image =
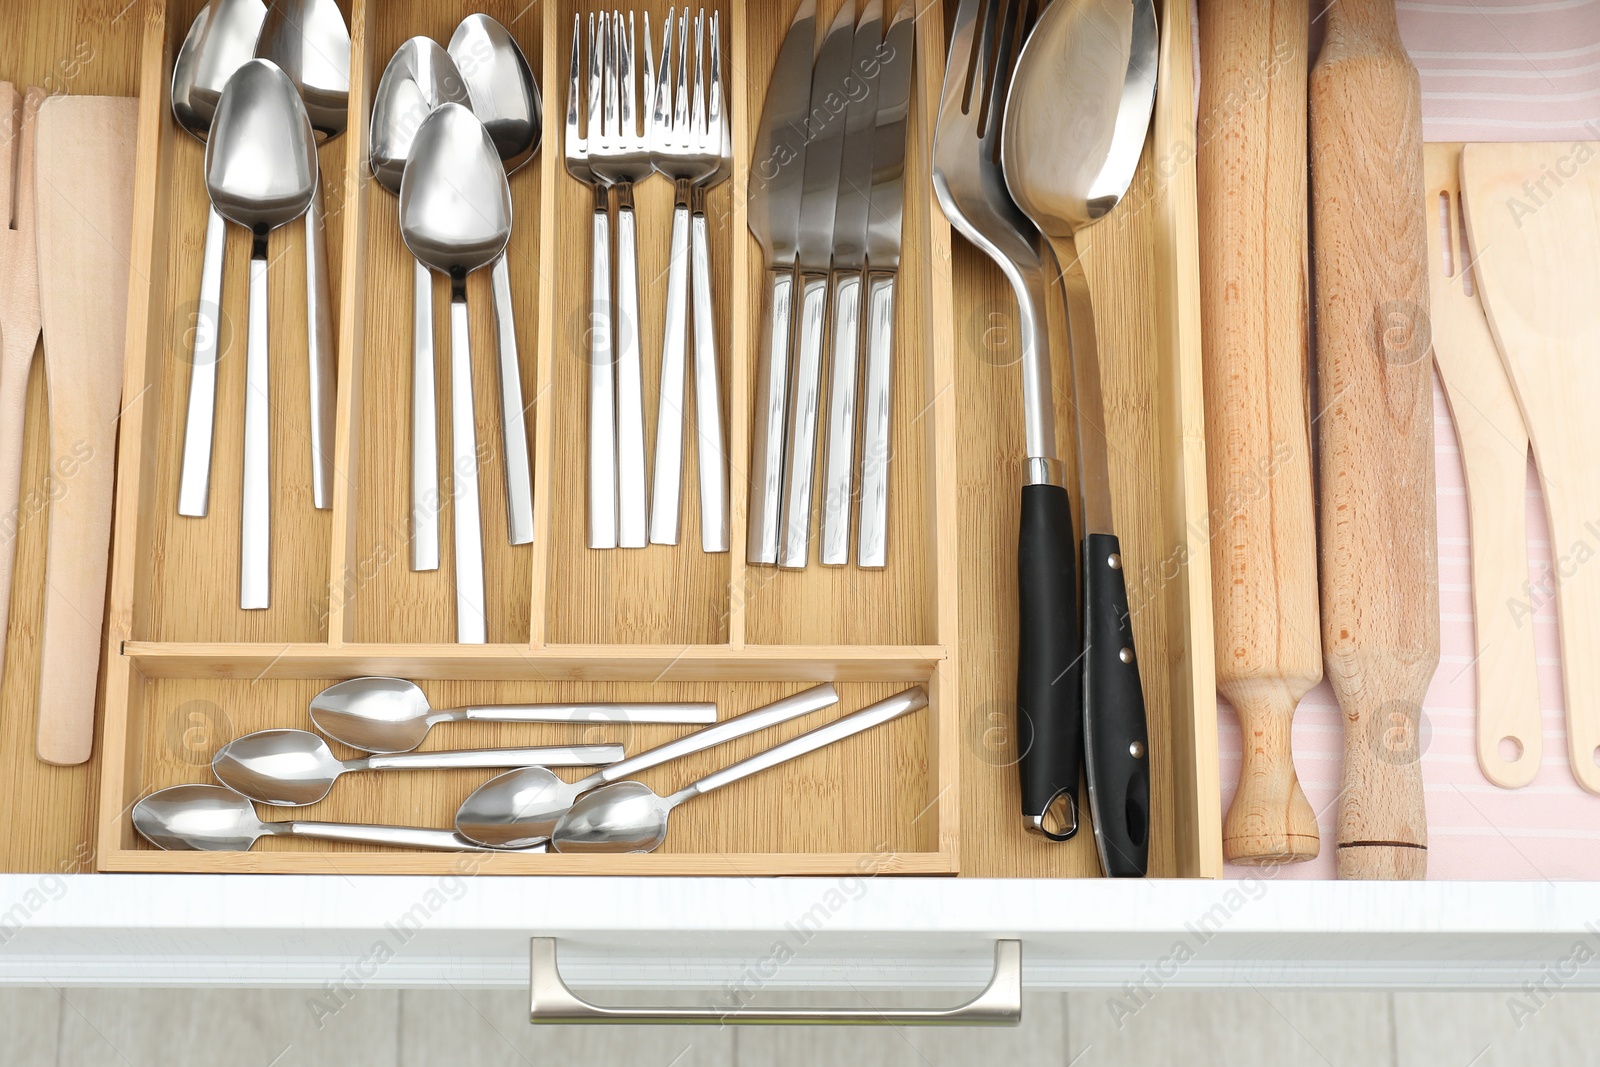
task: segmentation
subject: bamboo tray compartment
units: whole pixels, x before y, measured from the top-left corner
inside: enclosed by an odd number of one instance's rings
[[[36,82],[87,33],[99,55],[66,90],[141,95],[129,342],[100,734],[93,764],[64,770],[35,764],[32,741],[42,523],[21,533],[0,757],[29,816],[0,820],[0,861],[6,869],[170,872],[839,875],[875,873],[1051,877],[1097,875],[1091,835],[1050,846],[1021,831],[1014,766],[1015,551],[1022,440],[1013,304],[997,269],[951,233],[932,197],[928,169],[950,10],[920,12],[898,308],[889,567],[778,571],[744,564],[749,424],[763,263],[745,222],[749,153],[771,67],[798,0],[719,2],[736,169],[708,203],[731,479],[731,554],[700,551],[693,433],[688,436],[680,545],[597,552],[584,547],[589,194],[566,173],[560,151],[573,18],[600,8],[593,0],[347,0],[353,47],[349,130],[321,148],[340,355],[334,509],[311,508],[303,357],[304,301],[298,226],[273,233],[273,600],[266,612],[236,608],[243,332],[224,336],[210,518],[180,519],[174,503],[188,378],[186,325],[197,292],[205,213],[201,145],[175,126],[167,102],[172,59],[201,0],[116,0],[28,0],[0,15],[0,37],[29,42],[16,69],[0,65],[0,78]],[[248,853],[163,853],[136,836],[126,813],[138,796],[171,783],[207,781],[215,747],[253,729],[309,726],[306,702],[326,683],[364,673],[416,678],[435,705],[540,700],[716,700],[724,718],[824,679],[838,682],[844,712],[919,682],[929,688],[929,709],[683,808],[662,851],[644,856],[446,855],[268,838]],[[393,48],[417,33],[445,41],[460,16],[480,9],[500,19],[524,47],[544,96],[541,154],[510,178],[516,223],[508,251],[534,466],[535,544],[506,545],[488,277],[472,279],[472,304],[490,645],[455,646],[449,501],[441,514],[441,571],[412,573],[407,538],[411,263],[398,234],[395,199],[371,180],[366,163],[371,94]],[[1117,506],[1151,721],[1154,876],[1217,876],[1220,867],[1195,256],[1192,87],[1187,5],[1163,4],[1163,85],[1153,139],[1127,202],[1085,242],[1102,324]],[[317,806],[264,816],[448,826],[458,802],[492,771],[355,775]],[[660,179],[637,189],[647,450],[651,452],[671,195]],[[424,748],[619,740],[634,752],[681,733],[680,727],[470,724],[434,730]],[[807,727],[799,721],[644,776],[670,788]],[[230,232],[223,325],[245,321],[244,235]],[[442,286],[435,290],[441,441],[447,442],[447,324]],[[23,491],[43,478],[42,450],[31,434]],[[1070,388],[1057,397],[1065,437],[1072,428]],[[647,0],[656,39],[669,4]]]

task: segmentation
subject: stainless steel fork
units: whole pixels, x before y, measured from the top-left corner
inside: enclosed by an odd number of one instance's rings
[[[587,546],[594,549],[617,548],[617,454],[614,355],[610,303],[610,225],[608,188],[590,166],[590,142],[598,138],[601,122],[605,14],[589,14],[586,79],[580,49],[584,40],[582,15],[575,15],[571,50],[564,141],[565,164],[572,177],[593,187],[590,313],[588,327],[589,421]],[[580,127],[580,109],[584,112],[586,122]]]
[[[637,233],[632,186],[654,173],[647,130],[638,119],[651,113],[654,78],[650,69],[648,16],[644,25],[646,69],[642,101],[636,75],[636,36],[633,15],[615,11],[601,20],[605,30],[604,108],[598,137],[590,133],[589,165],[596,178],[616,191],[617,275],[612,320],[616,356],[617,514],[618,544],[622,547],[644,547],[647,542],[647,509],[637,256]]]
[[[712,12],[710,52],[707,57],[704,10],[695,16],[693,48],[689,44],[689,14],[687,8],[679,15],[670,9],[665,29],[650,132],[654,166],[675,184],[675,201],[658,415],[650,534],[653,543],[678,543],[682,471],[686,314],[686,279],[693,279],[697,445],[703,551],[729,551],[728,488],[704,196],[706,188],[726,179],[731,170],[731,138],[724,100],[720,58],[720,19]],[[678,41],[676,51],[671,47],[675,21]],[[707,97],[706,70],[710,70],[710,93]],[[694,71],[691,94],[688,70]]]

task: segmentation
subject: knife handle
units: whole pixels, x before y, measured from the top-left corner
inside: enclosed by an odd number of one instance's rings
[[[703,210],[696,210],[691,219],[693,317],[697,442],[703,552],[729,552],[728,513],[729,491],[716,344],[707,220]],[[703,190],[697,190],[697,199],[703,200]]]
[[[808,564],[811,511],[815,476],[816,443],[829,297],[829,279],[826,273],[806,273],[802,275],[798,353],[793,376],[784,472],[781,567],[802,570]]]
[[[849,531],[854,489],[856,428],[859,391],[860,342],[864,278],[859,271],[841,270],[834,275],[832,300],[834,325],[831,359],[826,451],[825,455],[819,559],[823,565],[842,566],[848,562],[850,542]]]
[[[620,186],[616,216],[618,248],[617,257],[617,298],[612,319],[616,357],[616,413],[618,488],[618,545],[625,548],[644,548],[648,543],[647,492],[640,342],[641,333],[637,262],[636,217],[633,205],[631,184]]]
[[[1017,687],[1017,746],[1020,758],[1022,812],[1026,828],[1058,842],[1071,838],[1078,830],[1078,786],[1082,765],[1083,741],[1081,666],[1076,597],[1075,544],[1068,490],[1046,483],[1023,486],[1017,572],[1019,584],[1019,634]],[[1064,799],[1067,817],[1050,823],[1046,818],[1052,806]]]
[[[666,291],[665,321],[659,379],[653,483],[650,512],[650,540],[652,544],[677,545],[680,533],[681,493],[684,439],[683,410],[687,321],[687,283],[690,270],[689,245],[689,208],[687,202],[680,202],[674,210]]]
[[[1096,841],[1104,871],[1108,877],[1143,877],[1147,871],[1150,805],[1150,780],[1146,712],[1136,655],[1118,537],[1111,534],[1086,534],[1082,562],[1084,577],[1084,733],[1089,794]]]
[[[886,567],[887,504],[890,451],[890,430],[893,340],[895,305],[895,273],[873,272],[868,275],[866,305],[868,342],[862,403],[861,484],[857,554],[858,567],[881,568]]]
[[[769,271],[767,293],[767,340],[759,352],[755,385],[756,402],[752,432],[751,489],[748,522],[747,563],[776,565],[779,553],[785,432],[792,325],[793,272],[787,268]]]

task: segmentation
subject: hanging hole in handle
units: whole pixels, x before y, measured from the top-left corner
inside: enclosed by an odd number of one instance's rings
[[[1063,788],[1051,797],[1042,814],[1032,824],[1037,831],[1049,840],[1059,842],[1071,839],[1079,830],[1079,817],[1076,790]]]
[[[1502,738],[1498,744],[1498,753],[1503,762],[1509,764],[1517,763],[1522,758],[1524,751],[1524,746],[1518,738],[1509,735]]]
[[[1591,755],[1594,763],[1598,766],[1600,766],[1600,746],[1596,746]]]
[[[1130,793],[1125,802],[1125,824],[1129,841],[1135,846],[1141,848],[1145,846],[1148,829],[1148,815],[1145,804],[1137,795]]]

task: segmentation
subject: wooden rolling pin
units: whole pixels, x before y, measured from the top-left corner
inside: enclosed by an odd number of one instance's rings
[[[1309,0],[1200,0],[1203,131],[1197,161],[1205,397],[1217,688],[1239,713],[1243,758],[1239,786],[1223,826],[1223,856],[1232,863],[1267,864],[1308,860],[1319,852],[1318,823],[1294,772],[1290,739],[1292,718],[1301,699],[1323,676],[1317,593],[1316,535],[1307,410],[1308,310],[1306,267],[1306,82]]]
[[[1338,0],[1327,8],[1325,44],[1309,80],[1312,229],[1317,319],[1321,503],[1321,599],[1326,672],[1345,717],[1345,768],[1338,823],[1338,871],[1340,878],[1422,878],[1426,869],[1426,830],[1420,762],[1421,707],[1439,659],[1439,636],[1430,324],[1419,77],[1400,41],[1393,0]]]

